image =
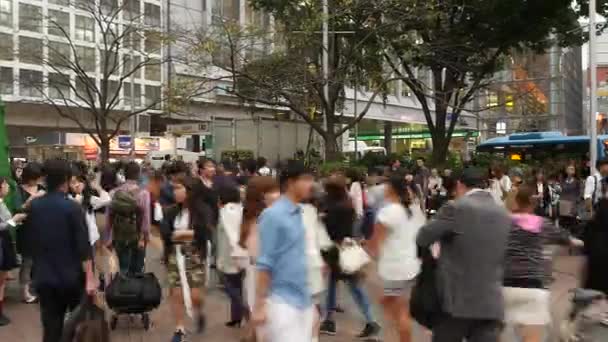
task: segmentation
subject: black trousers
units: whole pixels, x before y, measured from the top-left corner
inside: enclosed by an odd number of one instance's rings
[[[493,320],[462,319],[447,316],[439,320],[433,329],[433,342],[461,342],[465,340],[468,342],[498,342],[502,331],[502,322]]]
[[[240,321],[244,318],[245,311],[243,293],[243,286],[244,272],[240,272],[235,274],[229,274],[223,273],[222,277],[224,285],[224,289],[227,295],[229,296],[231,304],[231,321],[235,322]]]
[[[50,287],[37,287],[39,299],[42,325],[43,327],[43,342],[60,342],[62,337],[65,314],[75,309],[82,300],[83,288],[75,289],[58,289]]]

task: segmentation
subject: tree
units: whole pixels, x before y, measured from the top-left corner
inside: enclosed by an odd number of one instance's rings
[[[233,86],[230,91],[244,101],[288,110],[310,125],[323,139],[326,159],[335,159],[338,154],[337,138],[352,128],[365,116],[374,102],[385,94],[392,79],[387,78],[380,51],[375,45],[376,37],[370,29],[367,16],[369,2],[365,0],[331,0],[329,22],[330,32],[328,53],[329,57],[327,82],[323,74],[322,55],[323,49],[321,32],[323,16],[320,1],[274,0],[251,0],[249,4],[256,9],[272,15],[275,20],[275,28],[243,27],[228,20],[220,20],[220,28],[213,44],[213,54],[224,56],[223,63],[215,63],[232,76]],[[351,117],[344,115],[346,89],[354,84],[369,85],[372,94],[366,100],[366,104]],[[200,46],[210,46],[207,38],[195,45],[195,49],[200,50]],[[269,51],[263,47],[275,46]],[[327,95],[323,88],[328,84]]]
[[[48,77],[34,74],[29,78],[27,86],[35,88],[45,104],[51,105],[59,116],[73,122],[93,139],[100,149],[102,162],[109,160],[110,140],[118,135],[128,121],[136,115],[159,109],[162,99],[160,87],[145,86],[145,99],[142,104],[142,90],[141,79],[161,81],[161,66],[166,62],[160,56],[163,41],[169,39],[159,28],[160,17],[145,18],[141,15],[138,1],[123,1],[121,5],[112,0],[92,1],[74,1],[74,5],[83,13],[75,16],[77,29],[74,37],[70,33],[70,29],[61,16],[69,15],[58,11],[47,18],[37,18],[37,22],[43,22],[48,28],[49,38],[45,43],[48,53],[44,55],[42,47],[30,46],[21,41],[21,56],[36,60],[48,70]]]
[[[545,52],[553,43],[565,46],[582,43],[583,31],[577,21],[578,15],[570,0],[502,0],[498,1],[478,0],[463,1],[459,0],[373,0],[374,6],[369,6],[368,18],[380,18],[374,22],[377,40],[382,42],[384,59],[394,73],[407,84],[421,105],[431,134],[433,145],[432,162],[438,166],[445,162],[452,135],[462,113],[468,110],[467,106],[477,93],[491,83],[492,76],[504,66],[504,60],[517,50],[528,49],[537,53]],[[430,84],[420,77],[417,70],[428,70],[432,75]]]

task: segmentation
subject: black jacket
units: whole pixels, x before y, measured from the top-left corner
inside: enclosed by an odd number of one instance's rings
[[[194,243],[202,255],[206,255],[207,251],[207,243],[210,235],[209,218],[212,214],[208,206],[204,203],[198,203],[195,208],[190,208],[191,227],[194,231]],[[161,233],[164,243],[167,252],[171,252],[173,245],[172,237],[175,229],[175,220],[181,210],[181,206],[176,205],[171,207],[166,208],[161,225]]]

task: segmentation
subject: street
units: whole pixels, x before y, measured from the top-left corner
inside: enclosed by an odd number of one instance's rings
[[[0,329],[0,341],[31,342],[41,342],[41,333],[38,306],[19,303],[17,281],[11,281],[5,305],[5,311],[12,320],[12,324]],[[168,342],[173,334],[173,319],[168,302],[165,297],[160,308],[152,313],[153,328],[149,331],[144,331],[140,320],[123,316],[118,323],[118,327],[112,334],[112,342]],[[227,328],[223,324],[229,320],[229,303],[227,298],[218,287],[212,286],[208,293],[205,308],[207,319],[207,328],[204,334],[198,335],[189,335],[189,341],[203,341],[216,342],[239,341],[239,331]],[[568,289],[575,287],[577,274],[581,264],[581,258],[563,255],[558,258],[554,267],[556,280],[552,290],[552,311],[557,318],[561,317],[567,308],[568,300]],[[320,340],[325,342],[354,341],[362,326],[362,319],[346,288],[340,288],[339,293],[340,297],[339,304],[345,308],[345,313],[336,314],[338,333],[335,337],[322,336]],[[148,249],[147,268],[157,274],[162,283],[166,282],[160,259],[160,254],[157,243],[153,243]],[[372,302],[376,303],[380,289],[374,277],[370,276],[367,280],[367,287],[372,298]],[[416,326],[414,341],[419,342],[425,342],[430,341],[429,334]],[[384,336],[384,341],[391,342],[396,340],[396,336]],[[381,317],[381,311],[376,304],[374,310],[376,317]],[[505,341],[513,341],[511,337],[506,337]]]

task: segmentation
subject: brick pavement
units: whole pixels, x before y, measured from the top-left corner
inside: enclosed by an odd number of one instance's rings
[[[8,292],[8,296],[5,306],[7,314],[11,317],[14,323],[6,327],[0,328],[0,341],[23,342],[41,342],[41,335],[38,309],[36,305],[25,305],[17,302],[18,294],[14,281]],[[140,321],[131,322],[127,319],[122,319],[117,330],[112,335],[112,342],[169,342],[172,332],[172,322],[170,309],[165,301],[160,308],[152,314],[154,325],[153,329],[147,332],[143,331]],[[218,289],[212,289],[209,293],[205,308],[208,320],[208,328],[202,336],[191,335],[190,341],[220,342],[237,341],[239,336],[238,332],[224,327],[224,322],[228,320],[228,301]],[[575,277],[580,266],[580,258],[563,256],[558,259],[556,266],[556,282],[552,290],[555,316],[560,317],[567,306],[568,290],[576,285]],[[322,337],[321,342],[355,341],[354,337],[361,328],[362,323],[361,318],[346,289],[341,289],[340,294],[340,304],[346,308],[346,313],[336,315],[338,323],[338,335],[334,337]],[[159,274],[161,281],[164,277],[159,261],[158,252],[153,249],[148,259],[149,269]],[[377,282],[372,278],[367,280],[367,285],[374,302],[377,295],[381,293]],[[430,342],[429,335],[420,329],[416,329],[415,342]],[[384,340],[389,342],[396,341],[395,336],[385,336]],[[381,313],[376,306],[375,311],[379,318]],[[510,341],[514,339],[508,338],[504,341]]]

